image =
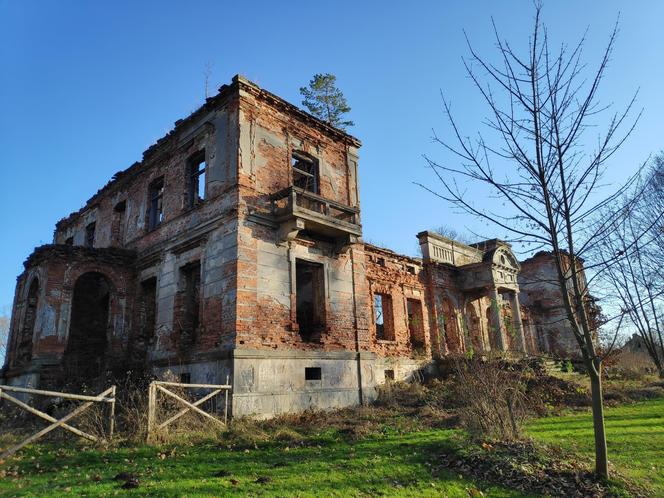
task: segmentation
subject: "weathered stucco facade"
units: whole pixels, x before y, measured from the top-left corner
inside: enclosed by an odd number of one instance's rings
[[[392,378],[405,378],[440,356],[495,351],[529,353],[551,349],[542,324],[558,303],[540,299],[519,300],[522,267],[507,244],[495,239],[467,246],[430,232],[418,233],[423,258],[411,258],[362,242],[358,172],[360,141],[322,122],[239,76],[145,152],[142,161],[119,173],[79,210],[57,224],[53,244],[35,249],[17,283],[8,356],[2,375],[9,384],[57,388],[132,371],[160,375],[169,370],[186,382],[221,383],[230,375],[233,384],[232,413],[264,416],[307,408],[329,408],[355,404],[374,397],[377,386]],[[540,292],[531,281],[528,293]]]

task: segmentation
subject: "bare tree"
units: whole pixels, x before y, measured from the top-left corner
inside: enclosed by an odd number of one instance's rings
[[[652,243],[648,245],[647,258],[649,261],[649,268],[653,276],[653,283],[658,284],[657,289],[664,292],[664,268],[661,264],[664,259],[664,223],[661,218],[664,211],[664,152],[662,152],[654,158],[646,183],[646,188],[638,209],[640,226],[647,228],[652,220],[654,223],[652,233]]]
[[[8,348],[9,334],[10,320],[10,316],[7,306],[0,311],[0,369],[5,361]]]
[[[664,256],[662,244],[664,236],[664,158],[661,154],[655,158],[654,165],[643,182],[639,183],[634,190],[617,208],[612,206],[602,211],[598,219],[598,224],[611,222],[611,230],[595,246],[595,260],[605,263],[601,269],[598,280],[604,284],[608,291],[608,296],[613,299],[641,338],[660,376],[664,379],[664,271],[661,266]],[[612,264],[611,260],[619,260],[619,264]]]
[[[444,162],[426,158],[442,189],[425,188],[460,209],[507,231],[512,242],[532,250],[548,249],[555,260],[556,283],[560,288],[565,312],[590,378],[595,441],[596,471],[600,476],[609,476],[604,422],[601,368],[603,358],[596,342],[598,325],[589,311],[589,297],[582,260],[595,240],[606,235],[608,225],[595,226],[591,223],[594,213],[619,198],[628,186],[602,197],[601,179],[607,162],[626,139],[638,119],[628,122],[635,96],[623,111],[610,115],[604,133],[589,146],[588,131],[610,107],[599,104],[598,90],[604,77],[617,35],[616,23],[597,67],[593,70],[580,59],[586,35],[574,46],[564,44],[557,50],[551,46],[546,28],[541,24],[541,5],[536,2],[534,24],[526,51],[521,54],[508,42],[501,38],[494,22],[493,27],[498,58],[495,63],[479,55],[467,38],[470,57],[464,60],[465,70],[488,110],[483,130],[472,138],[465,135],[453,115],[449,101],[443,95],[443,107],[450,126],[450,135],[445,138],[434,136],[434,140],[442,146],[449,160]],[[486,194],[496,200],[492,207],[477,206],[465,188],[468,183],[487,190]],[[586,261],[585,270],[593,268]]]
[[[447,225],[441,225],[432,229],[433,232],[444,237],[460,242],[464,244],[469,244],[473,242],[467,234]]]

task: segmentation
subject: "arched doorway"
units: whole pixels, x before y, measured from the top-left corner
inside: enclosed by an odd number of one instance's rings
[[[466,306],[466,311],[465,315],[467,331],[472,347],[475,352],[480,352],[484,350],[482,334],[480,324],[480,320],[478,316],[474,305],[472,302],[468,302]]]
[[[457,321],[455,309],[450,300],[447,297],[443,297],[441,304],[441,309],[442,313],[441,316],[445,333],[445,338],[448,350],[451,353],[458,353],[462,352],[462,348],[461,337],[457,325]]]
[[[96,272],[89,272],[80,276],[76,282],[74,288],[68,341],[64,356],[66,382],[94,379],[99,377],[104,371],[107,346],[107,336],[109,317],[110,284],[105,276]]]
[[[496,316],[495,309],[496,304],[492,303],[486,310],[486,317],[488,328],[488,335],[490,343],[490,347],[492,351],[502,351],[501,342],[499,336],[501,332],[498,325],[496,323],[495,314]]]
[[[32,360],[33,340],[34,330],[36,321],[39,296],[39,280],[34,277],[29,288],[26,304],[26,309],[23,324],[17,346],[16,355],[16,363],[19,365],[24,365]]]

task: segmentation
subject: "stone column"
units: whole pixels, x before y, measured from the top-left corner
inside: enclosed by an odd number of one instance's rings
[[[513,313],[513,320],[516,331],[520,350],[525,353],[527,353],[526,341],[524,332],[520,309],[520,304],[519,300],[518,291],[516,291],[510,294],[510,302],[512,307]]]
[[[494,327],[498,328],[489,332],[497,334],[498,344],[500,351],[505,351],[507,350],[505,338],[503,332],[501,311],[500,310],[500,297],[497,288],[492,288],[490,293],[491,301],[491,307],[494,319]]]

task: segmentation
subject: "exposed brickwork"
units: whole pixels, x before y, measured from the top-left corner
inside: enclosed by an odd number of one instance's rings
[[[553,255],[548,252],[542,251],[522,263],[522,268],[519,278],[519,283],[522,290],[522,301],[527,307],[532,318],[529,320],[533,327],[533,340],[540,350],[548,351],[563,356],[569,356],[578,350],[578,345],[562,303],[562,296],[557,282],[558,276]],[[595,320],[601,311],[590,300],[588,308],[591,320]],[[581,286],[585,287],[585,276],[582,272],[580,279]],[[563,263],[570,261],[563,258]],[[583,264],[580,260],[579,265]]]
[[[366,246],[366,274],[371,294],[371,327],[372,351],[382,356],[431,356],[431,339],[430,328],[432,320],[429,310],[429,304],[426,299],[426,279],[421,261],[394,253],[390,251],[373,246]],[[387,316],[387,322],[393,329],[394,338],[390,340],[379,340],[376,335],[376,311],[373,306],[374,296],[378,293],[391,296],[391,316]],[[418,348],[415,343],[416,339],[410,331],[420,327],[419,320],[409,320],[407,310],[407,299],[421,303],[421,326],[423,334],[424,344]]]
[[[536,339],[538,327],[559,302],[550,291],[538,302],[529,290],[519,308],[517,274],[549,267],[531,260],[521,271],[509,245],[495,239],[468,246],[425,231],[418,234],[424,258],[412,258],[361,242],[360,193],[357,183],[359,140],[318,120],[239,76],[143,154],[142,161],[119,173],[78,211],[57,223],[53,245],[38,248],[26,261],[24,273],[18,278],[11,327],[11,340],[5,378],[13,382],[29,382],[34,376],[50,386],[71,381],[66,366],[84,362],[84,334],[94,335],[96,368],[112,371],[173,369],[184,374],[198,364],[199,380],[209,382],[233,375],[240,409],[263,409],[267,399],[248,395],[271,385],[283,395],[297,385],[303,389],[300,399],[313,400],[309,393],[319,388],[316,407],[337,406],[321,401],[330,389],[339,389],[345,402],[353,402],[352,388],[371,390],[388,375],[404,376],[437,356],[494,350],[534,351],[562,343],[552,332],[546,345]],[[315,387],[288,370],[296,365],[327,365],[331,370]],[[204,191],[200,200],[191,167],[205,157]],[[377,325],[376,295],[383,301],[383,325]],[[87,288],[89,296],[77,300],[76,289]]]

